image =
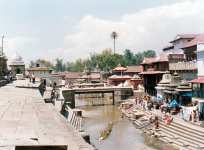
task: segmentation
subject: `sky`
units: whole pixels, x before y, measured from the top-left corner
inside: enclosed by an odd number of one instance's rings
[[[4,44],[5,49],[4,50],[9,60],[11,59],[16,52],[23,57],[26,63],[39,58],[46,59],[53,61],[58,57],[64,59],[64,61],[73,61],[79,58],[86,58],[92,53],[98,53],[107,48],[113,48],[113,41],[110,36],[112,31],[116,31],[119,35],[116,44],[116,52],[121,53],[126,49],[131,49],[134,53],[145,50],[153,49],[160,53],[162,48],[169,44],[169,41],[173,39],[177,34],[188,33],[204,33],[204,0],[100,0],[102,1],[96,0],[0,0],[0,35],[5,35]]]

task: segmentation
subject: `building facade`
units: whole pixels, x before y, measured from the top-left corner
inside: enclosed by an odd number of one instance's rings
[[[3,78],[7,73],[8,72],[7,67],[7,58],[6,57],[1,55],[0,58],[0,80],[3,79]]]
[[[21,74],[25,75],[25,64],[21,56],[16,53],[11,60],[10,65],[9,63],[10,70],[11,68],[11,73],[13,77],[16,77],[16,74]]]
[[[198,110],[200,115],[200,119],[203,120],[204,120],[204,42],[199,42],[201,43],[197,43],[196,48],[197,46],[197,60],[198,74],[198,78],[195,79],[191,81],[193,90],[193,96],[192,100],[197,103],[198,103]]]
[[[32,68],[28,68],[27,71],[29,75],[29,76],[34,75],[34,77],[36,77],[38,79],[43,79],[47,77],[51,74],[52,71],[53,70],[48,67],[30,67]]]
[[[161,81],[162,77],[162,76],[165,72],[169,70],[169,68],[168,55],[164,54],[166,55],[161,55],[157,57],[148,58],[144,58],[144,59],[141,65],[143,66],[143,72],[140,73],[143,79],[144,89],[145,87],[145,92],[146,92],[151,95],[155,96],[156,94],[157,93],[155,88],[160,81]]]
[[[171,42],[170,40],[170,45],[163,48],[163,51],[167,53],[178,53],[176,54],[180,53],[184,53],[182,49],[187,43],[194,39],[197,35],[198,34],[178,34]]]

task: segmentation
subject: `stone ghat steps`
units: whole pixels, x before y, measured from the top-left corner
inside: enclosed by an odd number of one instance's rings
[[[183,143],[184,142],[177,141],[173,141],[171,138],[167,137],[162,137],[164,138],[159,138],[160,140],[161,141],[165,143],[168,143],[175,146],[179,148],[179,150],[198,150],[198,149],[191,146],[188,146]]]
[[[181,123],[179,123],[175,121],[174,120],[171,124],[171,126],[174,126],[181,129],[186,129],[184,130],[188,131],[192,133],[196,133],[195,134],[203,136],[204,134],[204,128],[200,127],[201,126],[194,125],[194,128],[192,128],[188,126]]]
[[[161,135],[160,141],[162,139],[168,138],[168,143],[172,143],[181,147],[182,147],[200,150],[200,149],[204,149],[204,141],[202,136],[198,137],[195,137],[195,135],[189,132],[184,130],[181,133],[181,131],[171,127],[165,126],[165,125],[161,123],[160,126],[160,130],[159,132]]]
[[[159,131],[155,134],[158,134],[161,141],[172,144],[173,145],[175,145],[180,148],[178,149],[185,150],[204,150],[204,128],[198,127],[200,126],[196,126],[183,122],[178,122],[181,121],[174,118],[173,122],[169,125],[165,125],[163,121],[162,123],[162,119],[160,116],[160,131]],[[154,112],[145,111],[145,114],[148,116],[152,114],[154,114]],[[135,122],[133,123],[138,123],[136,124],[141,125],[141,123]],[[152,127],[148,128],[151,129],[151,128]]]
[[[161,126],[165,129],[169,130],[173,130],[172,131],[187,137],[189,137],[189,139],[193,138],[191,139],[196,139],[200,141],[200,142],[204,142],[204,134],[197,134],[197,133],[192,131],[192,132],[188,130],[184,129],[186,128],[177,127],[179,126],[170,125],[166,125],[162,122],[160,122],[160,126]]]
[[[161,136],[160,140],[163,139],[168,138],[167,143],[171,143],[172,145],[172,143],[178,146],[183,147],[191,147],[195,149],[199,149],[203,146],[198,142],[196,142],[187,138],[177,135],[174,134],[176,133],[173,133],[170,131],[165,130],[161,130],[161,132],[159,132]]]

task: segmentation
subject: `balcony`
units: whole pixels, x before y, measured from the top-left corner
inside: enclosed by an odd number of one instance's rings
[[[169,70],[172,71],[184,71],[197,70],[197,63],[194,61],[187,61],[189,62],[184,62],[170,63],[169,66]]]

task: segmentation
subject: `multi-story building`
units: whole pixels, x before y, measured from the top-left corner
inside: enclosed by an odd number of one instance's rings
[[[176,54],[180,53],[183,53],[183,50],[182,49],[186,44],[187,43],[194,39],[197,35],[198,34],[178,34],[171,42],[170,40],[170,45],[166,47],[163,48],[163,51],[167,53],[178,53]]]
[[[198,42],[196,45],[197,52],[196,50],[197,58],[198,75],[198,78],[195,79],[191,81],[193,89],[193,96],[192,100],[195,102],[197,102],[199,107],[198,107],[200,115],[200,117],[203,121],[204,119],[204,42]]]
[[[197,46],[199,42],[204,42],[204,34],[180,34],[176,36],[175,39],[170,42],[172,46],[164,48],[163,51],[166,53],[171,53],[182,52],[184,55],[184,60],[177,62],[170,62],[169,65],[169,69],[171,73],[177,72],[182,79],[190,81],[191,80],[195,78],[197,78],[197,65],[196,61],[197,55]]]
[[[164,54],[157,57],[145,58],[141,64],[143,67],[143,72],[140,73],[140,75],[142,75],[144,84],[145,92],[146,92],[151,95],[156,95],[156,90],[155,88],[158,83],[159,83],[162,78],[162,76],[165,72],[169,70],[169,64],[168,55]]]

